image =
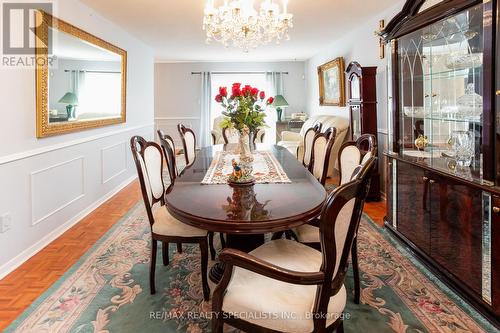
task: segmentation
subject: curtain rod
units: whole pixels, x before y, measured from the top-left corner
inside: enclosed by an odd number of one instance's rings
[[[272,72],[274,71],[260,71],[254,72],[248,71],[244,72],[238,71],[232,72],[226,71],[228,72],[210,72],[213,74],[254,74],[259,74],[274,73]],[[200,75],[203,73],[201,72],[191,72],[192,75]],[[290,73],[288,72],[274,72],[275,73],[283,74],[287,75]]]
[[[70,72],[77,71],[81,72],[96,73],[104,73],[117,74],[121,74],[121,72],[111,71],[104,71],[88,70],[67,70],[67,69],[63,71],[66,72]]]

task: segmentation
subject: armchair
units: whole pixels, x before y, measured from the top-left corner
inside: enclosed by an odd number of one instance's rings
[[[324,205],[319,222],[322,252],[297,242],[285,239],[274,240],[266,243],[248,254],[227,248],[218,257],[225,265],[224,274],[213,295],[212,308],[214,315],[212,319],[212,332],[221,333],[224,322],[248,332],[297,332],[301,333],[312,332],[318,333],[338,331],[343,333],[343,322],[342,315],[346,304],[347,294],[343,283],[347,270],[349,253],[362,211],[361,205],[367,194],[369,177],[364,177],[339,187],[331,193]],[[374,163],[370,163],[364,169],[372,168]]]

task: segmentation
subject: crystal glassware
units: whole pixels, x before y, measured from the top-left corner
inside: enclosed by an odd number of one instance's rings
[[[468,131],[452,131],[451,141],[456,162],[458,166],[463,167],[468,167],[471,165],[474,154],[474,140],[472,132]]]

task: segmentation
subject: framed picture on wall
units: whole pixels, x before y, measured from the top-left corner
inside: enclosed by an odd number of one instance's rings
[[[318,67],[319,88],[320,96],[320,105],[325,106],[346,106],[345,93],[344,59],[340,57],[332,61]]]

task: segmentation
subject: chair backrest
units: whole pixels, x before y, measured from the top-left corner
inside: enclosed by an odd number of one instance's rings
[[[325,185],[329,168],[330,158],[331,151],[336,138],[336,128],[331,128],[322,133],[318,133],[315,135],[312,147],[312,154],[311,163],[309,169],[315,178],[323,185]]]
[[[182,140],[184,153],[186,162],[186,166],[190,166],[194,162],[196,155],[196,138],[195,134],[193,130],[179,123],[177,127]]]
[[[302,158],[302,162],[305,167],[308,168],[311,163],[312,158],[312,154],[313,142],[316,135],[317,134],[321,132],[322,125],[323,124],[319,123],[310,128],[305,132],[303,144],[303,148],[304,154]]]
[[[253,137],[253,142],[256,143],[264,143],[264,139],[266,134],[266,132],[264,128],[258,128],[254,136]]]
[[[225,144],[236,143],[240,142],[239,141],[240,134],[239,134],[238,130],[237,130],[233,128],[223,128],[222,133],[224,140]]]
[[[355,141],[349,141],[344,143],[340,148],[338,157],[339,163],[339,170],[340,180],[339,182],[341,185],[351,181],[353,173],[356,167],[361,164],[365,164],[370,158],[376,156],[377,146],[377,142],[375,136],[370,134],[364,134]]]
[[[165,194],[165,187],[163,181],[163,156],[161,147],[156,142],[149,142],[139,136],[132,137],[130,142],[132,154],[136,166],[141,187],[141,191],[148,216],[151,225],[154,224],[154,220],[152,212],[152,208],[156,203],[160,202],[161,206],[165,204],[164,196]]]
[[[164,156],[167,163],[167,166],[171,183],[173,183],[178,174],[176,163],[175,144],[172,137],[166,134],[162,130],[157,130],[159,137],[161,146],[163,150]]]
[[[375,163],[376,158],[372,157],[363,167],[356,179],[335,189],[328,197],[322,209],[320,221],[320,241],[323,260],[321,270],[325,275],[324,285],[327,288],[320,288],[317,294],[315,308],[314,312],[323,310],[326,312],[330,296],[337,293],[344,281],[348,266],[348,257],[352,246],[353,240],[358,228],[364,202],[368,193],[370,181]],[[331,280],[331,289],[328,285]]]

